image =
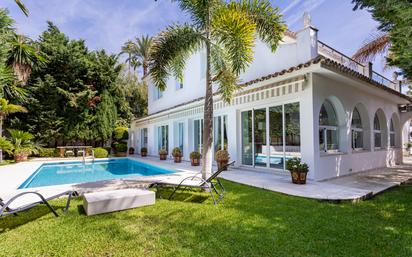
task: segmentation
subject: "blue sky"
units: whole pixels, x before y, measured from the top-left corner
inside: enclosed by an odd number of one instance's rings
[[[186,20],[185,15],[169,0],[118,0],[23,0],[30,12],[29,18],[25,17],[17,7],[13,0],[0,0],[0,6],[8,8],[12,16],[17,22],[16,26],[19,32],[35,38],[45,29],[47,20],[54,22],[61,30],[72,38],[84,38],[90,49],[105,49],[109,52],[118,53],[123,42],[136,36],[144,34],[155,35],[166,26],[174,22],[182,22]],[[291,30],[295,31],[301,28],[303,23],[302,18],[304,11],[308,11],[311,15],[313,25],[319,29],[319,39],[349,56],[353,54],[356,50],[370,34],[376,31],[377,24],[366,11],[352,11],[351,0],[271,0],[273,6],[278,6],[282,11],[284,20]],[[381,60],[375,60],[377,71],[381,71]]]

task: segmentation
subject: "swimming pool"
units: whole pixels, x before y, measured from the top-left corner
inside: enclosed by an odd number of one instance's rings
[[[56,185],[81,183],[123,178],[167,174],[174,173],[174,171],[147,164],[128,158],[122,159],[96,160],[93,162],[70,162],[52,163],[42,164],[18,189]]]

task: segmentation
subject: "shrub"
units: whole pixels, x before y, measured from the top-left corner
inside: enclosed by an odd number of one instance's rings
[[[99,147],[100,148],[95,148],[94,151],[94,157],[97,158],[107,158],[108,156],[108,152],[105,148]]]
[[[181,157],[182,155],[181,149],[178,147],[174,147],[176,148],[173,148],[172,152],[172,156],[175,157]]]
[[[115,140],[119,141],[120,140],[127,140],[128,138],[128,128],[126,127],[116,127],[114,130],[114,136]]]
[[[228,161],[230,158],[229,153],[225,150],[220,150],[216,152],[215,156],[215,160],[218,161]]]
[[[114,145],[114,147],[117,153],[118,152],[127,152],[127,144],[122,142],[116,142]]]
[[[59,150],[55,148],[42,148],[39,152],[39,157],[58,157],[59,155]]]
[[[300,158],[295,157],[286,161],[286,169],[290,171],[305,172],[309,172],[309,168],[307,164],[302,162]]]
[[[103,146],[105,147],[101,147],[103,148],[109,153],[107,154],[111,154],[112,147],[110,146]]]
[[[195,151],[194,151],[190,153],[190,159],[200,159],[201,158],[201,154],[199,152]]]
[[[160,149],[159,151],[159,155],[167,155],[168,153],[166,149]]]

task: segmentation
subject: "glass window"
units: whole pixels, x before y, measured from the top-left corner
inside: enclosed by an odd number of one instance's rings
[[[254,165],[257,166],[262,166],[266,167],[267,159],[266,128],[266,108],[264,109],[260,109],[254,110]]]
[[[175,84],[176,90],[182,89],[184,84],[183,83],[183,79],[175,79]]]
[[[374,147],[376,148],[380,148],[382,145],[382,141],[381,143],[382,132],[380,126],[380,122],[379,118],[377,114],[375,114],[374,121]]]
[[[159,126],[158,129],[158,150],[163,149],[164,149],[169,152],[168,145],[168,125],[163,125],[165,126]]]
[[[203,119],[199,119],[194,121],[194,151],[199,151],[197,152],[202,153],[203,141]]]
[[[253,139],[252,132],[253,134],[252,112],[250,109],[249,111],[245,111],[241,113],[242,135],[242,164],[247,165],[253,165],[253,160],[252,158],[253,154],[252,149]]]
[[[394,128],[393,121],[391,118],[390,123],[390,145],[391,147],[395,147],[395,130]]]
[[[159,89],[159,88],[155,86],[154,89],[154,98],[155,100],[160,99],[163,95],[163,91]]]
[[[147,132],[147,128],[142,128],[141,131],[141,148],[145,147],[146,148],[147,148],[148,136]]]
[[[270,167],[279,169],[283,169],[284,156],[283,155],[283,121],[282,106],[269,107],[269,138],[270,148],[269,152],[270,160]]]
[[[319,116],[319,144],[320,150],[325,152],[332,151],[337,151],[339,148],[339,139],[338,141],[339,135],[338,124],[336,112],[332,104],[328,99],[322,105]]]
[[[352,149],[363,149],[363,130],[361,117],[359,112],[357,108],[355,107],[354,112],[353,110],[351,129],[352,145]]]
[[[216,153],[219,150],[227,150],[227,116],[225,115],[223,116],[214,117],[213,130],[214,128],[214,147]]]
[[[184,123],[180,122],[179,124],[178,122],[178,147],[180,148],[182,155],[183,153],[183,148],[184,132]]]

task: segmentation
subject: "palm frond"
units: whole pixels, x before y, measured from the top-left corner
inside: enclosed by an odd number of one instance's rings
[[[215,11],[212,20],[212,40],[224,48],[230,61],[230,67],[226,67],[237,76],[244,71],[247,66],[253,61],[253,50],[255,39],[254,34],[257,26],[247,17],[245,17],[243,12],[236,9],[225,8],[227,6],[223,6]]]
[[[25,5],[19,0],[15,0],[15,2],[19,7],[23,13],[27,16],[28,16],[29,12]]]
[[[377,34],[373,35],[368,39],[364,42],[363,46],[352,56],[352,58],[359,62],[363,63],[371,61],[373,61],[377,55],[382,54],[386,54],[391,45],[391,43],[389,35],[385,33],[386,34]]]
[[[182,10],[187,13],[190,17],[193,23],[197,29],[204,29],[206,25],[208,15],[212,11],[214,7],[222,5],[225,2],[222,0],[210,0],[206,1],[202,0],[172,0],[173,2],[177,2],[181,10]]]
[[[186,25],[176,25],[170,26],[162,32],[154,39],[151,51],[151,57],[149,65],[151,77],[154,83],[159,89],[164,90],[167,86],[165,81],[169,75],[173,75],[178,78],[182,78],[182,73],[187,59],[190,55],[200,48],[203,39],[201,33],[190,26],[185,24]]]
[[[242,0],[238,2],[233,1],[229,3],[228,8],[234,10],[242,11],[247,18],[255,23],[256,27],[256,31],[260,39],[261,39],[267,44],[268,44],[272,51],[275,51],[284,34],[286,30],[286,25],[282,21],[282,17],[278,8],[273,8],[270,2],[266,0]]]

